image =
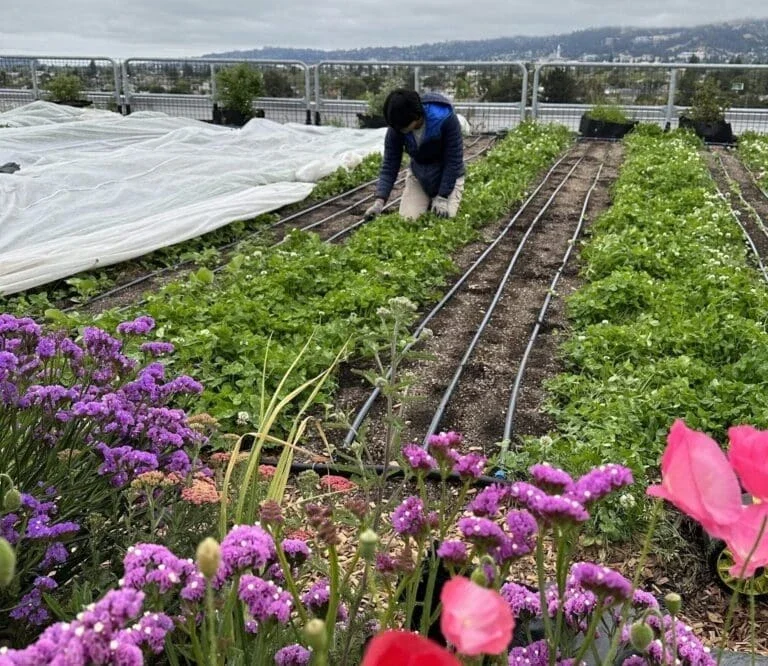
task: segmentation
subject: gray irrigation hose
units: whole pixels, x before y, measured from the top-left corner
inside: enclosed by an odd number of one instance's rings
[[[510,261],[502,279],[478,329],[463,356],[435,412],[422,444],[423,449],[428,446],[429,437],[436,432],[452,395],[457,386],[464,369],[490,320],[497,305],[500,300],[519,257],[531,233],[546,212],[556,196],[584,159],[580,158],[571,169],[530,224]]]
[[[515,379],[508,406],[505,423],[505,427],[499,453],[503,455],[508,450],[511,440],[517,400],[528,361],[541,327],[544,323],[547,312],[557,285],[571,255],[584,224],[587,209],[591,196],[597,185],[603,169],[603,164],[601,164],[591,186],[586,195],[576,229],[569,243],[560,265],[549,287],[524,353],[521,359]],[[497,476],[504,477],[497,472]]]
[[[569,156],[566,152],[550,169],[539,184],[521,206],[505,227],[462,276],[456,281],[452,287],[443,297],[440,301],[422,320],[413,333],[415,340],[405,347],[404,352],[409,351],[416,343],[420,335],[431,321],[451,299],[468,278],[507,234],[517,220],[538,194],[561,163]],[[381,392],[381,388],[375,387],[366,401],[357,413],[353,422],[343,442],[345,446],[351,445],[355,440],[362,424]],[[388,371],[386,378],[389,379],[390,375]]]

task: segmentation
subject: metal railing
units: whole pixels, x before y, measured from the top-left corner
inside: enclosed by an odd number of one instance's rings
[[[58,98],[69,89],[78,91],[79,104],[128,113],[145,109],[210,122],[220,121],[222,111],[217,88],[217,75],[222,69],[246,62],[263,74],[265,94],[252,102],[256,114],[275,121],[339,125],[349,127],[374,125],[383,119],[368,117],[393,87],[407,87],[421,92],[438,91],[448,96],[477,133],[512,128],[528,116],[544,122],[559,122],[576,131],[584,113],[597,104],[617,105],[633,120],[656,123],[663,127],[676,127],[691,105],[694,94],[705,78],[714,79],[731,104],[725,115],[736,134],[748,130],[768,132],[768,65],[555,61],[534,63],[491,61],[325,61],[311,67],[302,62],[286,60],[131,58],[121,62],[106,57],[32,56],[0,55],[0,112],[43,99]]]
[[[581,117],[586,111],[599,104],[609,104],[619,106],[629,118],[671,128],[678,127],[680,116],[688,112],[696,91],[706,77],[712,78],[730,106],[724,115],[736,134],[748,130],[768,131],[768,65],[717,64],[703,63],[624,63],[548,62],[536,64],[534,70],[531,103],[531,116],[537,120],[562,123],[572,129],[578,129]]]
[[[31,56],[0,55],[0,113],[39,100],[49,99],[54,101],[117,111],[120,107],[121,80],[119,67],[116,61],[105,57]]]
[[[125,113],[141,110],[159,111],[172,115],[214,122],[219,121],[220,105],[217,90],[217,74],[226,68],[244,63],[262,72],[265,95],[254,100],[254,110],[259,115],[278,122],[311,122],[311,82],[309,66],[299,61],[224,59],[159,59],[129,58],[122,63],[122,72]]]
[[[453,100],[457,111],[467,117],[475,131],[492,131],[513,127],[525,118],[528,82],[528,70],[523,62],[472,61],[324,61],[314,66],[315,106],[315,123],[320,124],[331,124],[354,127],[376,124],[377,107],[383,100],[382,93],[397,87],[409,88],[423,93],[434,91],[444,93]]]

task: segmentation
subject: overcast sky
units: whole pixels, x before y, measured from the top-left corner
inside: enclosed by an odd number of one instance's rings
[[[83,55],[122,58],[133,56],[194,56],[209,52],[270,46],[312,47],[324,49],[413,44],[458,39],[476,39],[520,35],[545,35],[608,25],[651,27],[670,27],[768,16],[766,0],[742,0],[733,3],[717,0],[465,0],[0,0],[0,54]]]

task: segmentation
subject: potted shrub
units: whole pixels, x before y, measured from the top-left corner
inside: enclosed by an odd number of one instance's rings
[[[731,106],[727,96],[720,88],[715,80],[709,77],[704,79],[701,85],[696,89],[690,109],[679,118],[679,127],[693,129],[697,135],[705,141],[715,143],[734,143],[735,139],[731,126],[725,119],[725,111]]]
[[[360,128],[382,128],[387,126],[383,113],[383,108],[384,102],[391,89],[383,85],[378,93],[370,93],[367,95],[368,105],[367,113],[357,113]]]
[[[240,64],[222,69],[216,74],[217,92],[217,101],[214,105],[214,123],[235,126],[241,126],[254,117],[264,117],[263,111],[253,109],[253,100],[263,94],[264,84],[261,72],[247,63]]]
[[[380,85],[378,92],[365,94],[368,104],[367,113],[357,113],[360,128],[382,128],[387,126],[383,114],[384,103],[389,93],[394,89],[406,87],[401,79],[395,76],[388,76]]]
[[[60,73],[53,77],[48,84],[47,88],[48,92],[47,100],[52,102],[58,104],[82,108],[92,106],[93,102],[88,100],[83,99],[82,95],[80,78],[74,74]]]
[[[618,105],[596,105],[582,116],[579,129],[581,135],[585,137],[619,139],[623,138],[626,134],[634,128],[637,122],[630,119]]]

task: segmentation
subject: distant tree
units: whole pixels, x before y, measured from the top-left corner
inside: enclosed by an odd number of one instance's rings
[[[86,71],[87,76],[92,79],[97,77],[98,73],[98,69],[95,60],[91,59]]]
[[[479,90],[481,101],[486,102],[508,103],[520,101],[522,89],[522,76],[513,70],[509,70],[500,76],[489,74],[484,75],[480,80],[479,85]]]
[[[543,91],[542,97],[544,102],[562,103],[573,102],[577,101],[577,84],[575,78],[567,68],[562,68],[558,67],[553,69],[545,74],[542,81]]]
[[[195,77],[195,72],[190,62],[184,62],[182,69],[182,76],[186,79],[191,79]]]
[[[285,98],[293,96],[293,88],[289,79],[285,72],[274,69],[269,69],[263,72],[264,92],[264,96],[269,97],[274,97]]]

